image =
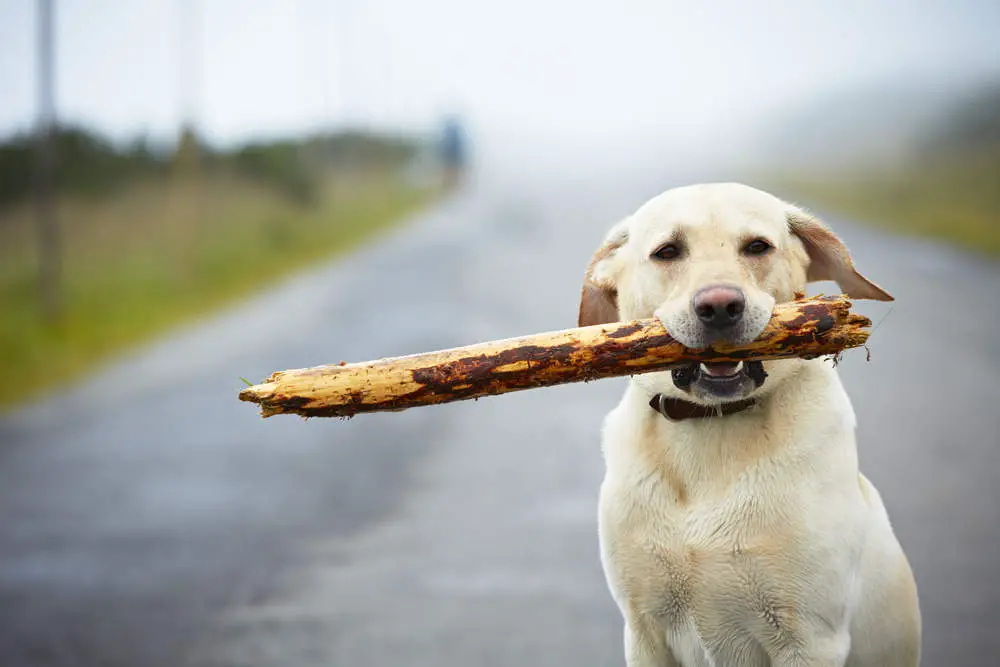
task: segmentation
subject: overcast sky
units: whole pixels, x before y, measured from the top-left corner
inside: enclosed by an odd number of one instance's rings
[[[169,138],[188,108],[204,133],[215,141],[228,142],[254,136],[290,133],[346,120],[403,128],[427,128],[442,111],[459,110],[482,132],[527,131],[579,138],[595,133],[632,138],[702,130],[721,121],[759,117],[822,92],[860,82],[931,70],[965,72],[1000,66],[1000,3],[994,0],[674,1],[507,0],[498,3],[467,0],[57,0],[58,106],[61,117],[87,123],[121,138],[141,132]],[[34,82],[35,1],[0,0],[0,134],[28,127],[36,108]],[[182,70],[199,71],[184,84]]]

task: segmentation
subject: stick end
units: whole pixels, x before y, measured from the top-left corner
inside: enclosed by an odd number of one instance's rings
[[[238,396],[241,401],[261,404],[266,400],[273,396],[275,387],[274,383],[268,382],[244,388],[240,391]]]

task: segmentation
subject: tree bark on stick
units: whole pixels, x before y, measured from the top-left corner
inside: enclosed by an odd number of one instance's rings
[[[296,414],[306,417],[347,417],[366,412],[393,411],[555,385],[664,370],[685,362],[763,360],[797,357],[810,358],[838,353],[866,343],[870,319],[851,312],[851,303],[845,297],[815,297],[777,305],[771,320],[757,340],[745,346],[716,345],[703,351],[687,348],[673,339],[656,318],[570,329],[440,351],[352,364],[322,366],[275,372],[263,383],[246,388],[238,394],[241,400],[259,404],[264,417],[279,414]]]

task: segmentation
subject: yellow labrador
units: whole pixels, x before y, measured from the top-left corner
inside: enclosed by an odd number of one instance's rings
[[[914,579],[876,488],[858,471],[853,408],[831,363],[822,359],[692,365],[632,378],[620,403],[605,417],[602,447],[607,469],[600,496],[599,523],[602,559],[609,586],[625,620],[625,655],[629,667],[841,666],[864,667],[916,666],[920,660],[920,617]],[[765,192],[737,184],[706,184],[668,190],[612,229],[588,269],[580,310],[580,325],[654,316],[683,344],[699,349],[719,340],[741,343],[754,339],[768,321],[774,302],[790,300],[812,280],[835,280],[850,297],[891,300],[887,293],[857,272],[842,241],[810,214]]]

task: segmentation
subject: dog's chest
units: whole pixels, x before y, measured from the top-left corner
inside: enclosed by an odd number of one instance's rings
[[[762,633],[780,633],[783,613],[788,601],[780,599],[782,572],[780,536],[750,529],[755,517],[731,508],[708,508],[673,509],[659,516],[657,521],[635,525],[619,537],[622,548],[616,549],[615,565],[620,591],[635,611],[657,619],[666,632],[671,646],[683,665],[726,664],[725,656],[739,654],[743,664],[767,664],[766,657],[756,638]]]
[[[668,621],[679,620],[696,611],[703,614],[713,612],[725,615],[754,603],[763,614],[761,600],[769,596],[770,580],[775,579],[779,568],[772,540],[759,537],[743,536],[723,526],[716,533],[691,535],[680,528],[673,532],[655,531],[642,537],[634,536],[628,565],[624,568],[625,583],[631,598],[643,612]]]

